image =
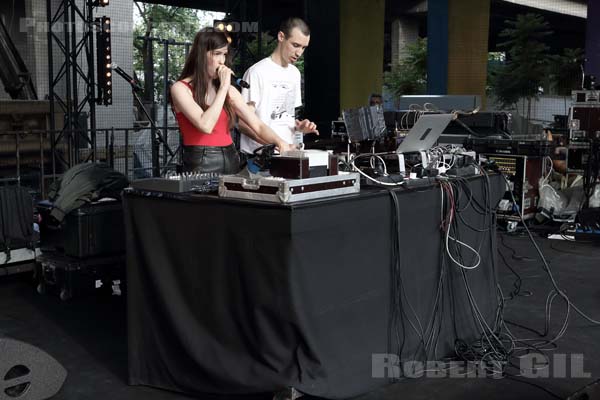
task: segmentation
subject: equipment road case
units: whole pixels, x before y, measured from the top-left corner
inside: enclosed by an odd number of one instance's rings
[[[219,185],[219,197],[246,199],[287,204],[302,201],[356,193],[360,192],[360,181],[358,173],[345,174],[293,180],[275,177],[264,177],[253,179],[237,175],[227,175],[221,177]]]
[[[56,289],[59,293],[61,300],[67,300],[77,295],[88,293],[101,288],[110,289],[112,294],[120,296],[125,282],[125,255],[82,259],[63,255],[58,253],[44,253],[37,257],[35,275],[38,284],[37,292],[44,295],[48,289]]]

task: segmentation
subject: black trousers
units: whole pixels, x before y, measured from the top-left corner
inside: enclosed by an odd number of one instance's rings
[[[232,143],[231,145],[222,147],[218,146],[183,146],[183,172],[213,173],[232,174],[239,172],[240,168],[240,157],[235,147]]]

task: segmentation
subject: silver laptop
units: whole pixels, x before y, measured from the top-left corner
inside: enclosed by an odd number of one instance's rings
[[[405,138],[398,147],[396,153],[403,153],[416,152],[430,149],[436,142],[454,117],[454,114],[426,114],[421,116],[410,130]]]

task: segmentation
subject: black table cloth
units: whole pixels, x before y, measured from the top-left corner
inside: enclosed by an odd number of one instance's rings
[[[273,391],[292,386],[304,393],[330,398],[342,398],[357,395],[389,383],[390,378],[373,376],[373,355],[398,352],[398,343],[390,326],[392,295],[401,295],[414,312],[403,310],[407,317],[424,325],[431,319],[443,262],[448,264],[440,314],[443,318],[436,347],[436,358],[452,354],[456,338],[474,340],[480,335],[467,300],[460,268],[443,257],[439,184],[413,189],[396,189],[398,208],[400,270],[403,286],[397,294],[390,282],[393,260],[395,204],[387,190],[363,188],[360,194],[293,205],[278,205],[201,195],[155,196],[129,190],[124,197],[127,244],[129,383],[147,385],[193,394],[208,393],[236,394]],[[486,216],[471,208],[462,212],[461,240],[472,244],[481,243],[481,266],[466,272],[472,293],[486,319],[492,320],[496,311],[495,232],[479,232],[463,225],[481,226]],[[504,181],[498,176],[472,178],[468,182],[474,201],[496,205],[504,192]],[[402,360],[421,359],[419,337],[405,319],[403,323]]]

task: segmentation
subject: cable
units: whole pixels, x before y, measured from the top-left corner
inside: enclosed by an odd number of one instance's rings
[[[518,210],[520,219],[526,231],[540,258],[544,265],[544,269],[547,274],[548,275],[557,294],[561,296],[565,301],[571,307],[581,316],[590,322],[596,325],[600,325],[600,321],[591,318],[584,313],[570,301],[566,294],[559,288],[550,267],[537,243],[534,239],[532,234],[524,220],[521,209]],[[516,199],[514,198],[514,194],[510,191],[511,196],[514,203],[516,204]],[[502,175],[506,182],[508,183],[508,181],[504,175]]]
[[[351,169],[358,173],[365,178],[377,184],[388,187],[396,187],[404,185],[404,181],[396,182],[384,182],[374,178],[365,173],[356,166],[355,162],[359,159],[365,157],[370,157],[370,164],[373,165],[372,161],[372,157],[375,157],[383,163],[384,167],[384,176],[388,177],[392,180],[391,176],[387,172],[387,168],[385,165],[385,161],[379,155],[392,154],[396,153],[378,153],[380,154],[372,153],[364,153],[366,154],[361,154],[354,157],[350,160],[349,165]]]

